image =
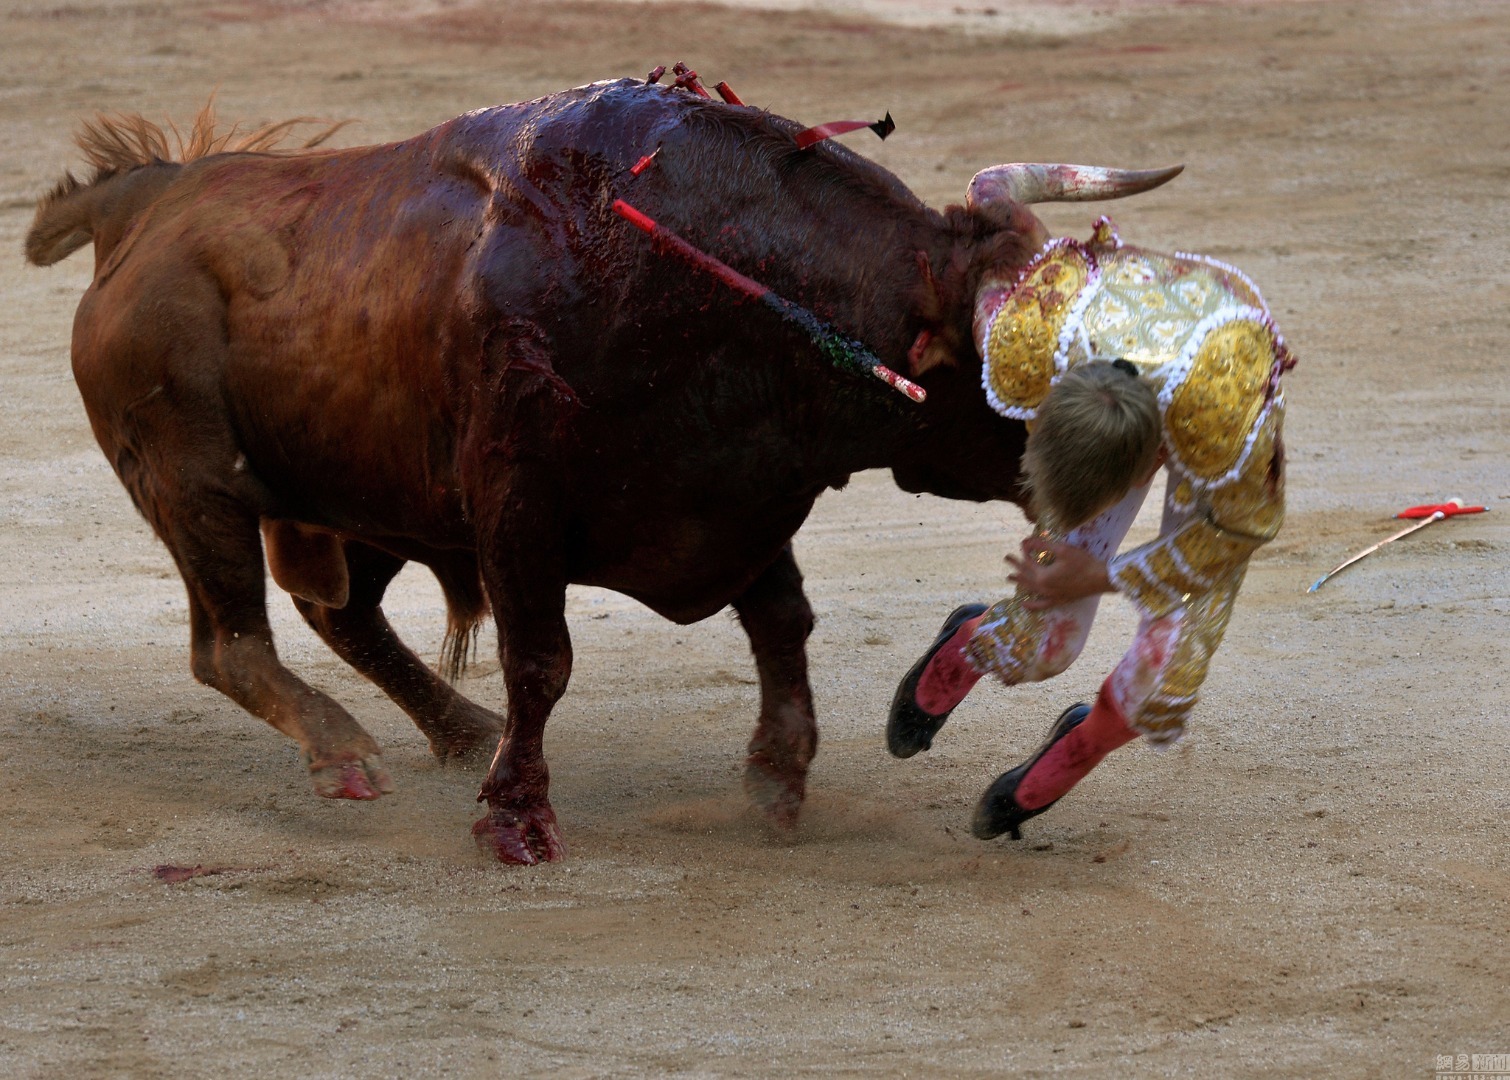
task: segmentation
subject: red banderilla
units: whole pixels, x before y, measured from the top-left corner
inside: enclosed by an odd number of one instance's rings
[[[811,311],[782,297],[713,256],[697,248],[623,200],[616,200],[611,207],[615,213],[651,237],[656,244],[715,277],[739,293],[762,303],[790,323],[804,330],[831,363],[842,370],[877,378],[919,404],[926,399],[926,390],[888,368],[860,342],[844,335],[815,316]]]
[[[1464,506],[1458,499],[1442,504],[1429,504],[1407,508],[1394,516],[1398,519],[1418,519],[1428,517],[1439,511],[1446,517],[1455,516],[1461,514],[1475,514],[1485,512],[1487,507],[1481,506]]]
[[[633,166],[629,170],[632,176],[638,177],[642,172],[652,164],[660,152],[659,146],[655,151],[640,158],[638,162]]]
[[[683,62],[677,62],[671,70],[676,77],[674,83],[676,87],[690,90],[702,97],[707,98],[711,96],[701,82],[698,74]]]
[[[679,62],[673,69],[673,73],[677,76],[674,85],[680,88],[689,89],[704,97],[711,97],[702,85],[698,75],[684,64]],[[715,85],[715,89],[726,103],[741,106],[745,104],[726,82],[721,81]],[[650,71],[647,77],[647,84],[656,84],[667,70],[665,65],[660,65]]]
[[[856,120],[836,121],[814,126],[797,133],[793,138],[799,149],[804,149],[835,136],[868,127],[883,141],[896,130],[896,125],[889,112],[882,120],[874,122]]]

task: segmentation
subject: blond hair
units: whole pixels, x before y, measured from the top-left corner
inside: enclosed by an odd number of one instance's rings
[[[1155,468],[1162,428],[1156,395],[1128,361],[1096,361],[1072,368],[1059,379],[1042,402],[1027,442],[1022,462],[1023,484],[1040,525],[1061,532],[1078,527],[1111,506]]]

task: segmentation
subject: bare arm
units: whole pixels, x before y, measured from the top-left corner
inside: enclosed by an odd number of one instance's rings
[[[1021,557],[1008,555],[1004,558],[1014,569],[1008,576],[1029,597],[1023,601],[1027,610],[1043,610],[1086,597],[1113,591],[1106,563],[1083,549],[1070,544],[1035,535],[1023,540]]]

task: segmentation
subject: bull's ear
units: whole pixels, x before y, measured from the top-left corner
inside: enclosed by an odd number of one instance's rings
[[[909,351],[908,358],[910,375],[915,378],[940,365],[955,366],[953,351],[941,336],[944,305],[937,280],[925,251],[917,250],[914,254],[919,277],[919,282],[914,302],[916,312],[923,324]]]
[[[935,324],[942,320],[943,304],[937,280],[933,272],[930,261],[923,250],[915,250],[914,255],[920,281],[916,301],[918,314],[926,324]]]
[[[909,351],[908,357],[910,374],[914,379],[936,367],[943,366],[954,367],[958,366],[954,351],[947,342],[945,335],[925,326],[919,333]]]

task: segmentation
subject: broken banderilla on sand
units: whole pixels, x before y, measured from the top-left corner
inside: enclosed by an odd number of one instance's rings
[[[1453,499],[1446,503],[1425,505],[1408,508],[1394,516],[1403,519],[1424,519],[1373,545],[1342,563],[1319,578],[1306,592],[1311,593],[1317,591],[1330,578],[1388,544],[1450,516],[1481,513],[1487,511],[1485,506],[1464,506],[1460,499]]]

